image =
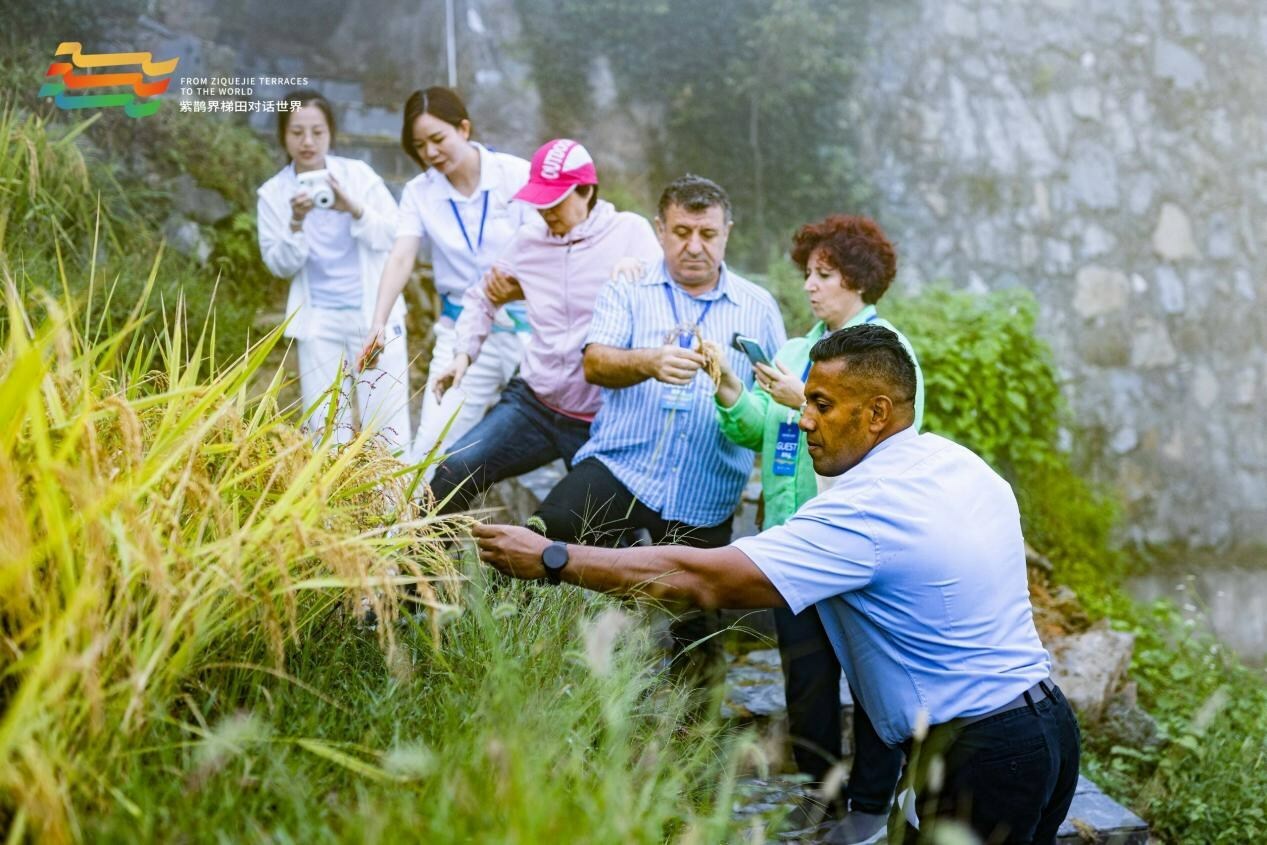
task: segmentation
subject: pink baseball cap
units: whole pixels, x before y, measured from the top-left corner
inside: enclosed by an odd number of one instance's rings
[[[553,206],[559,203],[578,185],[598,185],[595,166],[592,158],[586,149],[576,141],[568,139],[557,139],[546,143],[535,152],[530,165],[530,175],[527,184],[516,193],[514,198],[539,209]]]

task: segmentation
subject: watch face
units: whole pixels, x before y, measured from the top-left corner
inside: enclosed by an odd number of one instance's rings
[[[547,547],[544,551],[542,557],[543,564],[549,569],[556,570],[563,568],[567,563],[569,558],[566,546],[566,544],[557,542]]]

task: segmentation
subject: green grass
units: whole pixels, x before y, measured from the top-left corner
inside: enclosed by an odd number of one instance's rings
[[[37,293],[45,320],[33,321],[9,266],[0,261],[7,283],[0,395],[0,816],[12,842],[28,834],[45,841],[418,841],[718,841],[729,828],[729,800],[739,747],[709,723],[693,724],[687,698],[652,670],[658,665],[642,626],[626,624],[613,601],[571,590],[485,582],[482,568],[461,575],[446,544],[461,524],[433,518],[406,497],[417,468],[402,466],[366,435],[343,448],[299,434],[297,413],[278,408],[279,374],[264,391],[248,390],[279,331],[222,368],[208,363],[209,330],[190,335],[181,320],[166,326],[154,346],[139,333],[147,301],[123,330],[111,332],[64,300]],[[369,594],[386,621],[398,614],[394,584],[417,583],[427,617],[403,628],[388,620],[375,637],[355,631],[343,609]]]
[[[137,812],[106,798],[100,814],[84,820],[88,840],[168,839],[178,830],[190,841],[214,841],[223,836],[250,841],[333,842],[609,842],[718,841],[728,827],[731,755],[714,732],[682,728],[682,698],[649,672],[647,643],[635,633],[625,637],[607,674],[596,671],[586,657],[583,633],[610,603],[572,591],[516,584],[492,590],[467,589],[463,610],[444,628],[444,647],[434,651],[424,631],[404,634],[398,659],[388,660],[376,640],[331,620],[289,656],[285,668],[292,681],[240,670],[211,672],[191,683],[190,701],[112,765],[118,790]]]

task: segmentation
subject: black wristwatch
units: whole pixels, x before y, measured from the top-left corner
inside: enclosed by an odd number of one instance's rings
[[[566,543],[556,541],[547,546],[543,552],[541,558],[545,571],[547,580],[552,584],[559,584],[561,580],[561,572],[569,561],[569,555]]]

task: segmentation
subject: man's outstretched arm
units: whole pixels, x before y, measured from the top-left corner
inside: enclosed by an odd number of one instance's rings
[[[621,596],[644,596],[658,600],[685,603],[706,609],[783,607],[787,604],[766,576],[747,556],[735,548],[699,549],[681,546],[654,546],[623,549],[610,549],[568,544],[569,561],[561,574],[563,581],[593,590]],[[482,560],[507,575],[531,581],[546,577],[540,556],[551,541],[527,529],[515,526],[478,524],[472,529]]]

